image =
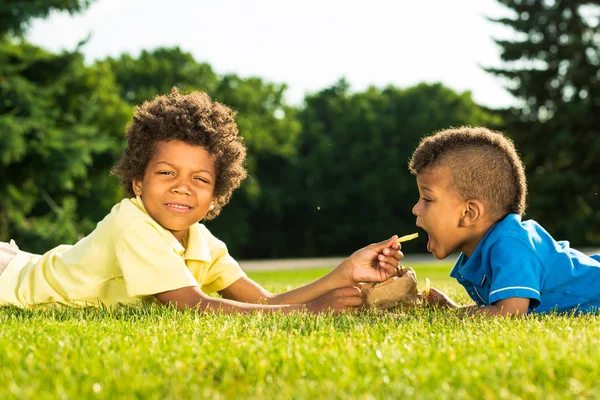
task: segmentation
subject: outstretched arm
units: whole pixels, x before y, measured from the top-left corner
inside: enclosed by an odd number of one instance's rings
[[[444,293],[432,287],[429,294],[430,295],[424,299],[428,304],[435,305],[442,307],[453,308],[458,308],[466,315],[477,315],[481,314],[499,316],[511,316],[516,315],[521,316],[527,314],[530,301],[528,298],[517,298],[517,297],[501,300],[489,306],[479,306],[475,305],[463,306],[458,305]]]
[[[477,315],[482,314],[496,316],[522,316],[528,313],[528,310],[530,299],[526,298],[518,298],[508,298],[497,302],[490,306],[474,307],[464,310],[467,315]]]
[[[362,301],[360,290],[357,288],[343,288],[331,291],[317,299],[307,304],[279,304],[275,305],[263,304],[255,304],[226,299],[213,298],[206,295],[197,287],[185,287],[173,290],[155,294],[155,296],[162,304],[174,304],[181,310],[192,308],[199,312],[210,311],[222,312],[228,314],[244,313],[256,311],[262,311],[270,313],[277,312],[291,312],[299,310],[306,310],[310,312],[320,312],[330,310],[336,312],[361,305]]]
[[[397,237],[395,236],[390,239],[379,243],[372,244],[355,252],[332,271],[315,281],[300,287],[283,293],[273,294],[263,288],[258,284],[247,277],[241,278],[225,289],[218,293],[225,298],[242,302],[270,304],[305,304],[315,301],[330,292],[340,288],[355,286],[360,282],[383,281],[395,275],[402,255],[399,245],[396,241]]]

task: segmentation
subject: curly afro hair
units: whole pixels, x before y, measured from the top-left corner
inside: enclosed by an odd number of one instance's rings
[[[502,134],[483,127],[466,127],[443,130],[423,139],[413,154],[409,164],[409,169],[412,174],[416,175],[429,168],[442,166],[450,169],[454,188],[463,199],[477,199],[483,201],[490,211],[492,218],[498,220],[510,213],[522,215],[525,213],[527,188],[524,165],[518,155],[512,140]]]
[[[127,127],[126,132],[127,146],[121,159],[113,168],[111,173],[119,177],[123,189],[129,197],[135,197],[132,186],[133,180],[142,180],[146,167],[156,150],[158,143],[179,140],[191,145],[204,147],[215,159],[216,182],[214,191],[215,207],[206,214],[205,220],[213,219],[230,200],[233,192],[247,176],[245,165],[246,149],[235,122],[235,112],[226,106],[210,99],[206,93],[196,92],[182,94],[174,87],[169,95],[158,96],[136,108],[132,121]]]

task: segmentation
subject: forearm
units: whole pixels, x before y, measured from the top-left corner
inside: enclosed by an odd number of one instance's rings
[[[305,304],[315,300],[331,290],[346,286],[351,286],[350,282],[346,283],[339,275],[339,269],[334,269],[326,275],[313,282],[292,290],[283,293],[275,294],[270,294],[266,299],[266,304]]]
[[[205,312],[210,311],[217,312],[221,312],[225,314],[233,314],[246,313],[258,311],[269,313],[287,313],[297,311],[305,310],[304,306],[300,304],[278,304],[274,305],[270,304],[256,304],[239,302],[231,300],[206,297],[201,300],[195,305],[192,307],[199,312]]]
[[[454,303],[447,303],[441,307],[452,308],[457,309],[460,315],[469,316],[483,315],[494,316],[508,316],[513,314],[501,307],[495,305],[485,306],[479,306],[475,304],[471,305],[463,306],[459,306]]]
[[[162,304],[175,304],[180,310],[193,309],[199,312],[211,311],[218,312],[222,312],[227,314],[246,313],[256,311],[263,311],[268,313],[279,312],[289,312],[306,309],[303,305],[298,304],[288,305],[277,305],[255,304],[228,299],[223,299],[210,297],[203,293],[196,287],[188,287],[155,294],[155,296]]]
[[[530,299],[526,298],[509,298],[500,300],[489,306],[480,306],[476,305],[460,306],[455,303],[450,297],[434,288],[430,288],[430,296],[426,297],[425,301],[430,304],[441,307],[458,309],[461,315],[471,316],[478,315],[501,316],[524,315],[528,313],[529,309]]]
[[[530,299],[513,297],[497,301],[493,305],[478,307],[474,307],[464,310],[467,315],[478,315],[501,316],[522,316],[527,314],[529,310]]]
[[[484,306],[479,306],[475,304],[471,305],[463,306],[459,306],[452,302],[444,305],[447,308],[454,308],[458,310],[459,314],[467,316],[485,315],[492,316],[510,316],[514,315],[519,314],[517,311],[500,306],[496,305]]]
[[[481,306],[473,305],[473,306],[460,307],[462,313],[469,316],[483,315],[494,316],[522,316],[528,313],[527,311],[523,311],[511,309],[506,307],[495,305],[485,306]]]

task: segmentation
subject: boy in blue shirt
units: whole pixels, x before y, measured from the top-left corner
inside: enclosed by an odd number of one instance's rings
[[[450,275],[458,280],[476,304],[461,308],[468,314],[509,315],[521,315],[531,312],[544,313],[555,311],[591,312],[600,309],[600,255],[589,256],[570,248],[567,241],[556,242],[535,220],[521,221],[526,205],[526,182],[523,164],[516,152],[513,142],[501,134],[484,128],[461,127],[442,131],[423,139],[413,154],[409,166],[411,172],[416,176],[420,197],[412,212],[417,218],[416,224],[428,233],[427,249],[438,259],[446,258],[458,249],[462,252]],[[432,288],[427,299],[427,303],[454,308],[460,307],[445,294]]]

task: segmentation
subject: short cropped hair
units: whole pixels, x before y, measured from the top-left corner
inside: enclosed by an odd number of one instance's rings
[[[196,146],[203,146],[214,158],[216,177],[214,193],[216,206],[206,214],[206,221],[216,217],[231,198],[233,192],[247,176],[245,165],[246,150],[242,137],[238,135],[238,130],[235,120],[236,113],[226,106],[210,99],[206,93],[196,92],[182,94],[174,87],[170,94],[158,96],[136,108],[132,121],[127,127],[126,132],[127,146],[121,159],[113,168],[111,173],[119,177],[123,189],[129,197],[135,197],[132,185],[133,180],[142,180],[146,167],[155,153],[158,143],[178,140]]]
[[[453,187],[464,200],[475,199],[482,201],[488,209],[492,218],[498,220],[511,213],[522,215],[525,213],[527,188],[524,165],[518,155],[512,140],[500,133],[481,127],[460,127],[455,129],[444,130],[422,139],[409,162],[409,169],[412,174],[416,175],[427,169],[439,166],[448,167],[451,173]]]

